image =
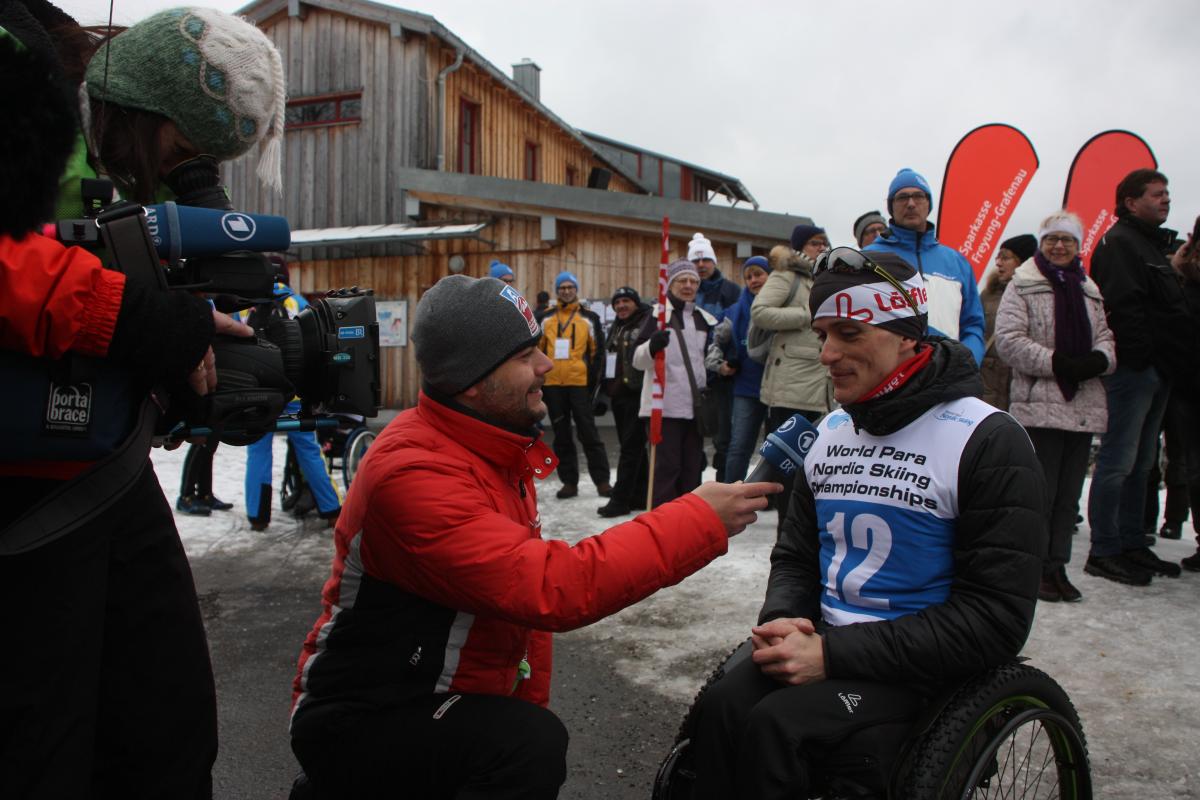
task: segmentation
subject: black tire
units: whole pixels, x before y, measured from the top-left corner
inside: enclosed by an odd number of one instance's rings
[[[695,775],[689,746],[694,730],[699,703],[704,694],[734,666],[749,657],[751,650],[751,640],[747,639],[732,650],[709,676],[694,698],[682,722],[671,750],[661,764],[656,774],[652,794],[652,800],[686,800],[690,797]]]
[[[344,488],[348,490],[365,454],[376,437],[375,433],[367,428],[363,427],[354,430],[347,436],[342,456],[342,472],[344,483]]]
[[[309,487],[305,480],[297,458],[289,442],[287,449],[284,472],[281,485],[280,500],[282,509],[291,513],[298,518],[302,517],[315,508],[316,504]]]
[[[1022,664],[1008,664],[968,681],[949,700],[938,717],[915,744],[902,795],[909,800],[979,800],[1002,797],[1017,800],[1090,800],[1092,793],[1086,743],[1076,710],[1061,687],[1044,672]]]
[[[292,448],[289,442],[286,451],[285,464],[280,493],[281,508],[285,511],[291,511],[295,506],[304,485],[304,480]]]

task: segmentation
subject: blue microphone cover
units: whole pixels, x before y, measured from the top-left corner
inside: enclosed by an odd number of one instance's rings
[[[817,430],[802,414],[795,414],[767,436],[759,450],[762,459],[745,481],[772,480],[789,483],[817,438]]]
[[[146,207],[147,222],[156,250],[161,258],[172,261],[182,258],[217,255],[233,251],[273,252],[287,250],[290,245],[290,228],[285,217],[180,205],[171,202]]]

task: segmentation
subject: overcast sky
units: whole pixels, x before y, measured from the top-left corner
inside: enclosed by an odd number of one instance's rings
[[[653,0],[598,2],[428,0],[400,6],[432,15],[506,73],[525,56],[540,64],[542,101],[569,124],[739,177],[765,210],[808,215],[828,229],[835,244],[852,242],[851,223],[863,211],[883,208],[888,182],[900,167],[913,167],[930,179],[936,202],[947,157],[963,134],[982,123],[1003,122],[1021,129],[1033,143],[1041,163],[1005,234],[1033,231],[1041,217],[1061,205],[1068,168],[1079,147],[1096,133],[1116,127],[1131,130],[1146,139],[1171,182],[1173,206],[1168,226],[1188,231],[1200,210],[1200,101],[1193,97],[1200,74],[1200,4],[1194,0],[1098,0],[985,2],[845,0],[838,2],[659,2]],[[116,0],[115,20],[127,24],[175,3]],[[107,14],[106,2],[71,0],[60,4],[82,22],[96,22]],[[215,0],[206,4],[233,12],[245,3]]]

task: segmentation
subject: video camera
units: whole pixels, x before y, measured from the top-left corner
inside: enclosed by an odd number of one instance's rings
[[[84,181],[85,218],[55,222],[53,233],[63,242],[107,251],[112,269],[149,274],[165,290],[198,292],[211,299],[218,310],[227,313],[256,308],[256,337],[216,336],[212,342],[218,374],[218,388],[204,397],[174,397],[166,430],[158,431],[171,440],[210,434],[229,444],[245,445],[276,429],[313,429],[320,414],[347,413],[375,417],[381,401],[378,331],[373,291],[356,287],[330,291],[291,319],[286,313],[274,313],[277,270],[263,253],[288,249],[291,233],[285,218],[234,211],[220,182],[219,167],[211,156],[201,156],[180,164],[165,179],[178,201],[145,207],[128,203],[110,204],[113,188],[106,180]],[[302,402],[298,420],[281,423],[277,421],[295,395]]]

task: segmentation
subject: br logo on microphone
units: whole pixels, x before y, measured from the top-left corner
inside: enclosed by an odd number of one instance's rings
[[[250,215],[239,212],[231,212],[223,215],[220,222],[222,230],[230,239],[239,242],[249,241],[254,235],[256,230],[256,222]]]

